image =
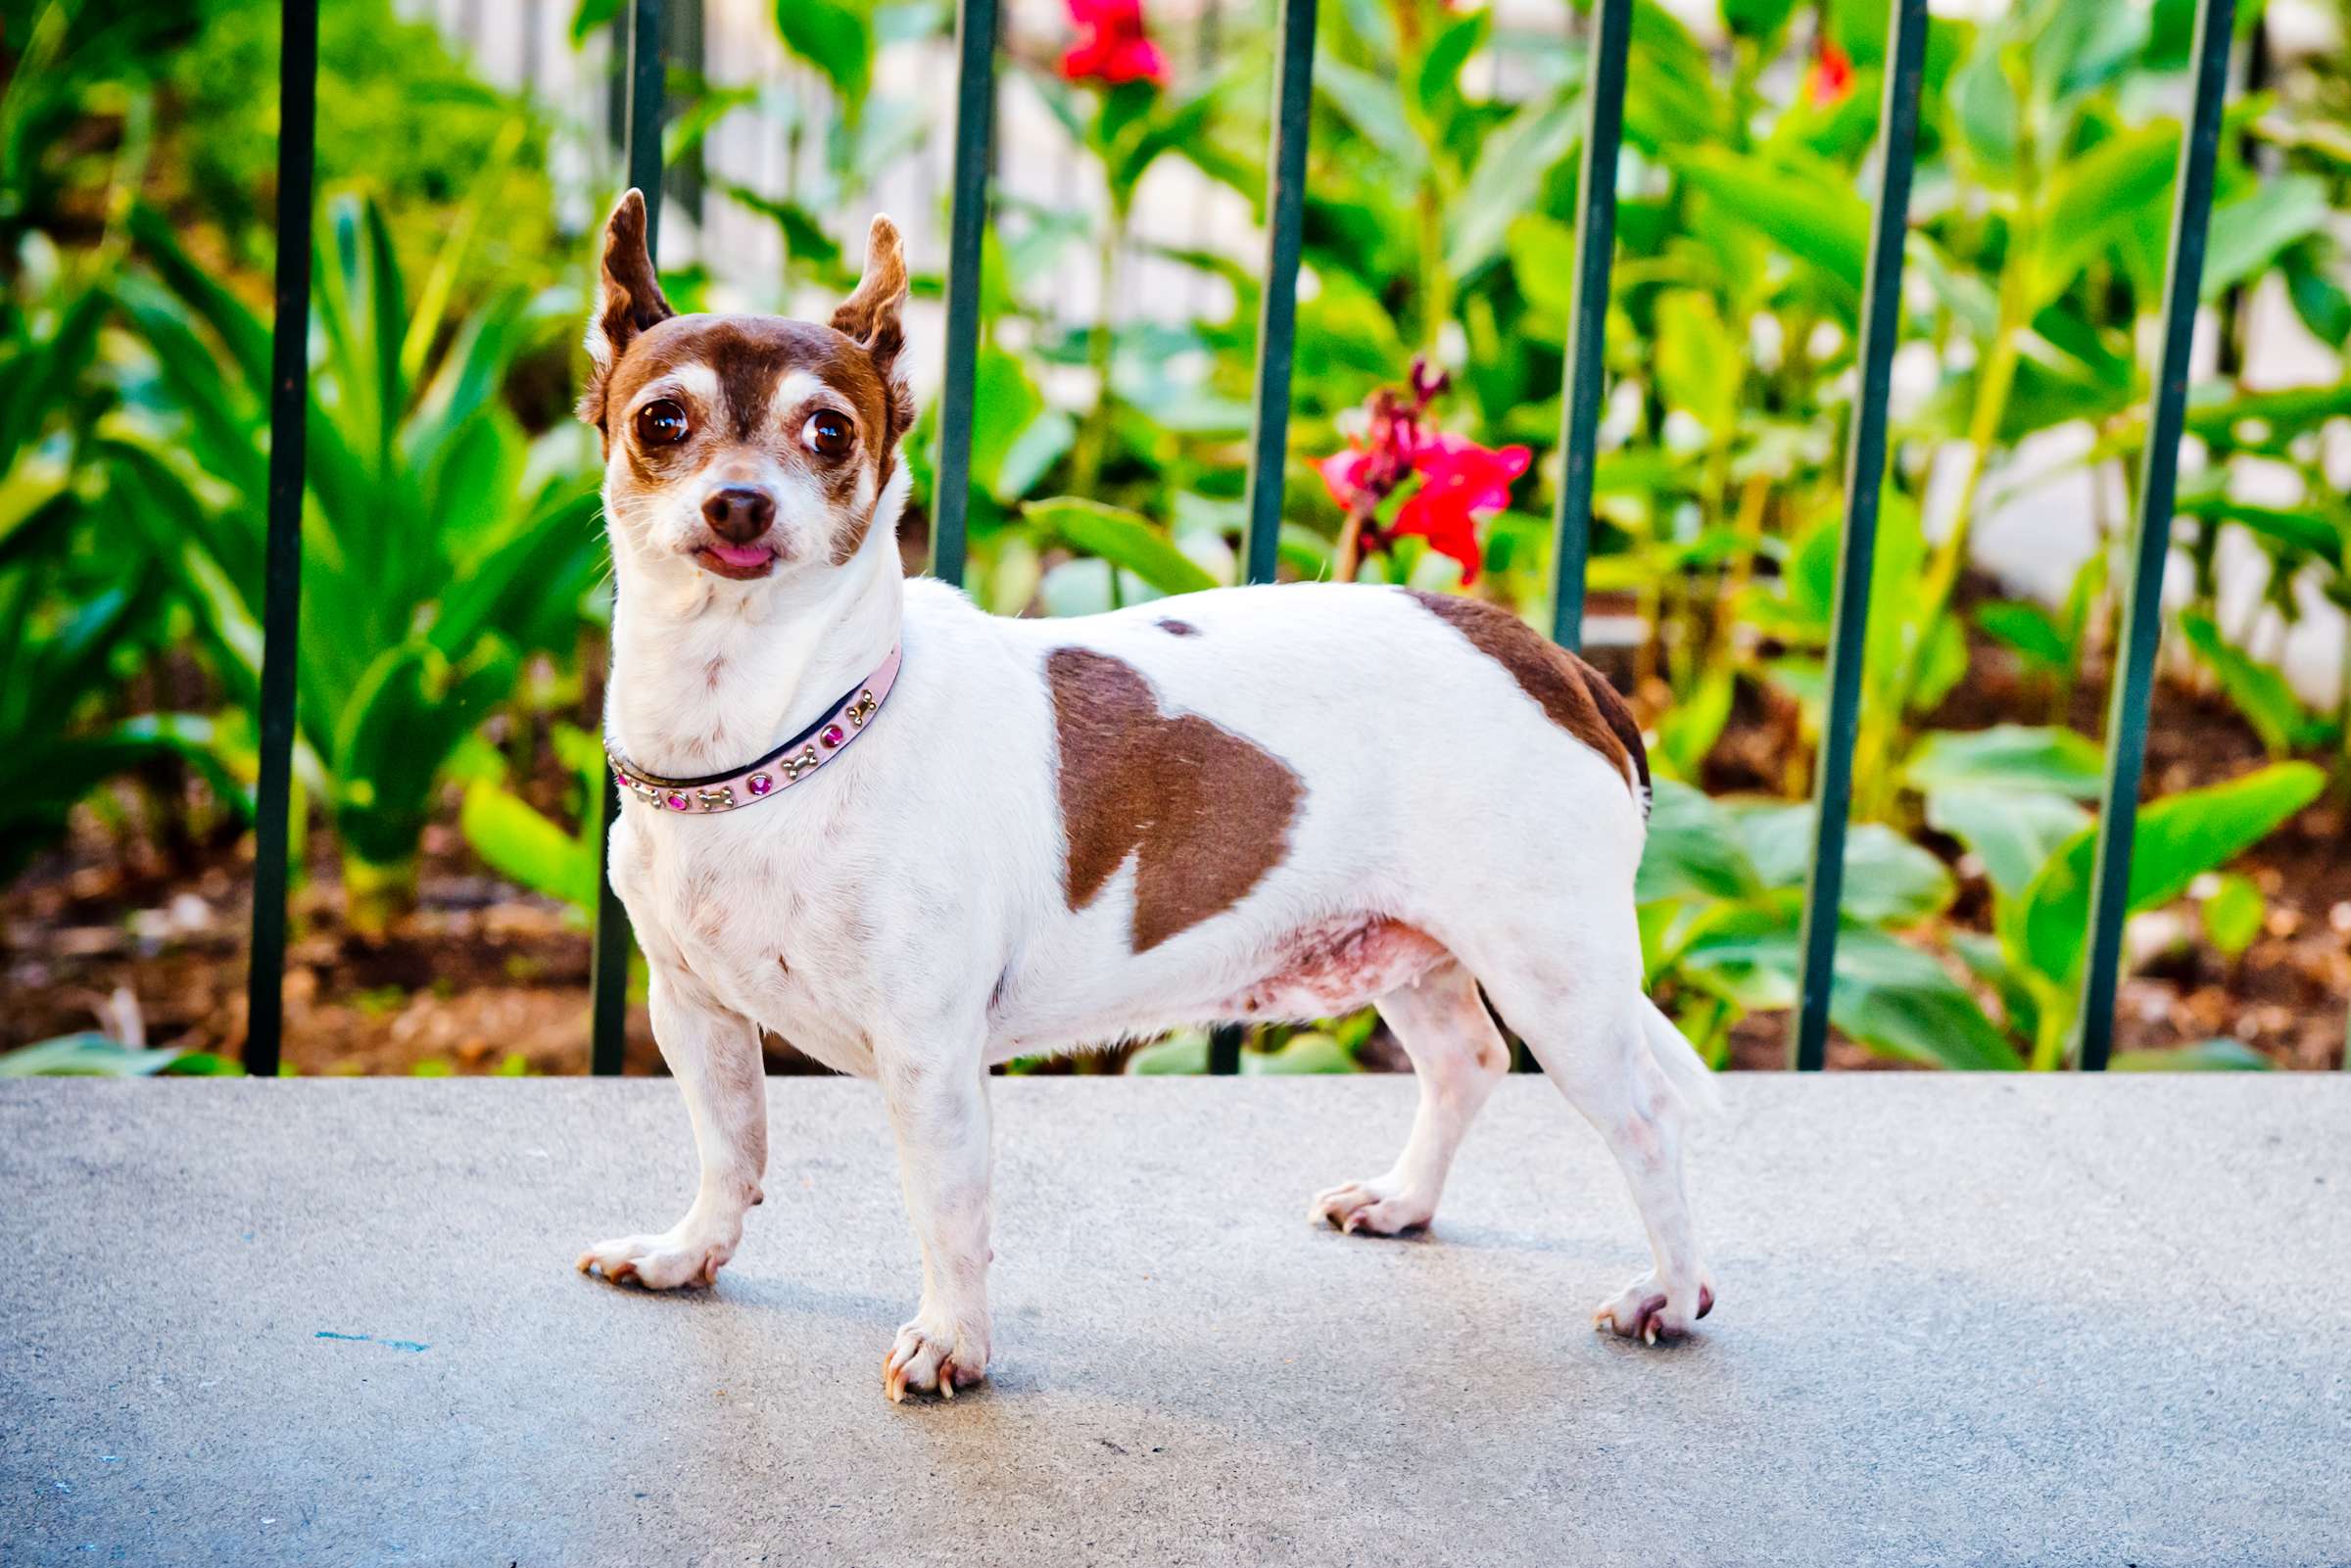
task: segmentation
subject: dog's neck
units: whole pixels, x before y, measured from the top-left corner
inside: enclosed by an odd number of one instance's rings
[[[792,582],[741,584],[719,579],[683,560],[642,563],[615,538],[616,592],[606,721],[608,737],[627,758],[651,774],[697,778],[743,766],[808,726],[856,684],[870,677],[899,640],[904,596],[893,513],[877,516],[855,556],[843,567],[813,572]]]

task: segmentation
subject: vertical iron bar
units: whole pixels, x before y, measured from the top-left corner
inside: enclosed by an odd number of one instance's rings
[[[1914,162],[1927,19],[1925,0],[1892,0],[1891,31],[1881,112],[1880,164],[1873,240],[1864,280],[1859,356],[1862,371],[1847,443],[1842,549],[1834,595],[1829,660],[1830,692],[1814,784],[1815,837],[1803,916],[1800,1008],[1790,1064],[1801,1071],[1823,1067],[1831,1007],[1846,845],[1879,509],[1887,459],[1887,421],[1891,364],[1899,335],[1903,251]]]
[[[1317,10],[1316,0],[1281,0],[1276,39],[1277,79],[1269,173],[1267,255],[1258,334],[1243,554],[1246,582],[1267,584],[1274,579],[1284,499],[1295,333],[1296,281],[1300,259]]]
[[[959,0],[957,27],[958,75],[945,299],[946,310],[945,370],[941,391],[940,449],[931,527],[932,574],[960,585],[965,572],[974,392],[993,112],[997,0]]]
[[[2131,581],[2119,644],[2123,662],[2110,692],[2103,812],[2099,819],[2088,945],[2078,1028],[2078,1063],[2084,1070],[2103,1070],[2111,1050],[2123,923],[2128,912],[2130,871],[2161,618],[2160,591],[2171,539],[2179,452],[2211,206],[2214,167],[2227,90],[2233,0],[2204,0],[2198,11],[2194,45],[2195,86],[2190,121],[2182,138],[2166,281],[2165,328],[2142,468]]]
[[[318,0],[282,0],[272,353],[263,657],[260,692],[255,887],[248,984],[248,1031],[242,1055],[248,1073],[276,1076],[280,1060],[291,802],[291,754],[296,732],[297,673],[308,400],[308,346],[312,272]]]
[[[1287,445],[1295,341],[1296,283],[1301,252],[1307,155],[1311,131],[1312,68],[1317,23],[1317,0],[1282,0],[1277,25],[1277,73],[1269,174],[1267,260],[1261,297],[1242,556],[1246,583],[1273,582],[1285,492]],[[1207,1067],[1212,1075],[1237,1074],[1246,1030],[1228,1023],[1210,1031]]]
[[[1580,166],[1575,252],[1575,284],[1568,326],[1561,438],[1561,476],[1554,522],[1554,640],[1565,647],[1581,648],[1598,425],[1604,403],[1604,349],[1616,217],[1616,182],[1630,26],[1630,0],[1595,0],[1586,97],[1588,116]]]
[[[663,56],[663,0],[630,0],[624,131],[628,182],[642,193],[647,209],[647,251],[656,260],[663,190],[661,136],[665,98],[665,64]],[[600,813],[598,899],[592,954],[592,1073],[614,1076],[623,1070],[632,937],[626,911],[611,883],[603,859],[619,809],[618,789],[606,782],[598,789]]]

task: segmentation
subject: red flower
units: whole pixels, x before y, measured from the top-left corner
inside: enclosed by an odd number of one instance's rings
[[[1475,528],[1479,516],[1508,506],[1510,485],[1525,472],[1531,460],[1531,450],[1519,445],[1492,451],[1459,437],[1440,437],[1426,445],[1416,465],[1423,478],[1419,489],[1403,504],[1390,531],[1396,536],[1416,535],[1426,539],[1430,548],[1459,562],[1463,585],[1473,581],[1483,559]]]
[[[1843,48],[1831,38],[1823,37],[1819,42],[1815,58],[1804,87],[1806,98],[1815,105],[1826,106],[1841,102],[1851,90],[1854,72],[1850,58]]]
[[[1350,513],[1350,523],[1366,548],[1377,546],[1382,532],[1372,516],[1382,501],[1417,474],[1421,482],[1384,532],[1391,536],[1416,535],[1461,565],[1463,583],[1473,581],[1482,559],[1474,527],[1481,516],[1508,506],[1510,485],[1527,470],[1532,452],[1522,445],[1490,451],[1463,437],[1429,430],[1421,421],[1432,402],[1447,389],[1447,377],[1416,359],[1411,374],[1410,403],[1394,389],[1378,388],[1367,402],[1367,426],[1364,440],[1322,460],[1318,467],[1334,501]],[[1354,559],[1343,546],[1343,561]]]
[[[1072,81],[1092,81],[1115,85],[1143,79],[1161,85],[1168,79],[1165,60],[1159,48],[1145,31],[1140,0],[1067,0],[1068,15],[1084,35],[1066,52],[1059,66],[1062,75]]]

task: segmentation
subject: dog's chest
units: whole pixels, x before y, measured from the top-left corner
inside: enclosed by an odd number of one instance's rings
[[[633,841],[615,849],[614,876],[649,953],[666,956],[709,987],[726,1005],[829,1066],[851,1072],[870,1069],[870,1047],[858,1023],[871,1010],[874,928],[870,887],[858,872],[870,854],[848,828],[820,811],[804,811],[797,820],[780,814],[815,803],[789,798],[728,818],[625,822]]]

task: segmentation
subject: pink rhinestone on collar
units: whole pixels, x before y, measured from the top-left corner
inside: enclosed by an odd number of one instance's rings
[[[615,780],[623,791],[659,810],[682,813],[724,812],[764,799],[797,783],[842,752],[863,731],[888,695],[901,665],[901,649],[895,645],[879,668],[805,730],[758,760],[734,772],[683,780],[666,779],[638,769],[607,737],[606,750]]]

